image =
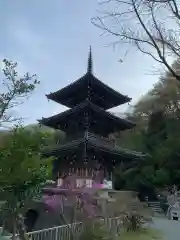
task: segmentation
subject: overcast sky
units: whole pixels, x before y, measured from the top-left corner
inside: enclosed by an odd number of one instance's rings
[[[18,108],[16,113],[24,117],[26,124],[33,123],[38,119],[52,115],[63,110],[63,107],[55,103],[48,102],[44,94],[55,91],[76,80],[86,72],[87,66],[87,60],[89,45],[92,45],[93,63],[94,72],[97,77],[105,83],[119,91],[133,98],[133,103],[149,90],[148,89],[157,81],[157,76],[148,75],[153,69],[154,61],[147,57],[145,57],[135,51],[131,51],[126,57],[122,64],[118,60],[123,57],[127,49],[124,45],[120,46],[114,51],[109,45],[112,41],[111,36],[101,36],[101,31],[92,25],[90,19],[96,15],[99,8],[97,0],[29,0],[31,1],[18,0],[14,1],[10,0],[0,0],[0,59],[7,58],[18,62],[20,71],[23,72],[27,71],[38,74],[41,83],[34,94],[25,104]],[[126,107],[113,109],[113,111],[124,111]]]

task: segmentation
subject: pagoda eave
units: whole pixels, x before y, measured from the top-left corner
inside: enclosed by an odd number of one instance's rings
[[[65,132],[69,128],[72,123],[76,123],[78,126],[79,131],[83,128],[86,123],[86,114],[88,114],[89,121],[90,125],[92,125],[93,130],[98,131],[103,135],[103,133],[107,133],[108,134],[121,131],[135,127],[136,124],[128,120],[124,119],[121,118],[114,115],[109,112],[105,111],[101,108],[98,107],[89,101],[89,100],[85,100],[83,103],[71,109],[65,111],[59,114],[57,114],[48,118],[44,118],[40,120],[38,120],[40,124],[46,125],[46,126],[61,130]],[[91,117],[95,115],[96,121],[94,124]],[[79,124],[78,124],[77,124],[77,118],[79,122]]]
[[[140,159],[145,157],[146,155],[142,153],[137,152],[128,150],[120,147],[114,144],[104,144],[103,141],[101,142],[96,139],[92,137],[87,140],[88,139],[83,138],[67,143],[63,145],[58,145],[50,150],[51,149],[43,149],[42,154],[44,156],[53,156],[60,157],[60,156],[69,152],[84,151],[84,147],[86,144],[86,150],[89,151],[101,152],[112,156],[113,159],[113,157],[117,158],[118,156],[120,157],[119,159],[121,162],[122,158],[124,159]]]
[[[47,98],[54,101],[67,107],[72,108],[84,101],[87,97],[89,93],[89,87],[91,90],[91,100],[94,104],[98,105],[104,109],[105,110],[106,110],[131,101],[133,99],[116,91],[102,82],[92,74],[88,73],[85,74],[85,75],[78,79],[78,80],[59,90],[46,95]],[[102,100],[102,96],[103,94],[104,98]],[[101,94],[98,93],[101,92]]]

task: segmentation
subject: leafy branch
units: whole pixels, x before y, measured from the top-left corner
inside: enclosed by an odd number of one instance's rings
[[[22,77],[18,75],[17,69],[17,65],[16,61],[15,63],[6,59],[3,60],[4,67],[3,69],[4,79],[1,80],[2,85],[0,93],[0,128],[3,124],[8,123],[16,122],[21,119],[20,118],[16,118],[9,114],[9,110],[14,108],[23,103],[24,103],[24,100],[28,98],[32,93],[40,82],[37,80],[37,76],[34,74],[35,75],[31,75],[28,73],[24,74]]]

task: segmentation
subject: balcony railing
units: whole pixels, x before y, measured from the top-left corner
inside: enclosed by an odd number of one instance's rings
[[[100,142],[101,144],[111,146],[113,147],[115,145],[115,141],[111,139],[96,135],[93,133],[88,132],[87,135],[87,137],[95,140]]]
[[[116,142],[112,139],[111,139],[97,135],[93,133],[89,132],[80,132],[80,133],[70,136],[68,136],[64,139],[60,141],[57,140],[57,144],[64,144],[68,142],[70,142],[81,138],[85,138],[83,137],[94,139],[100,141],[105,144],[106,144],[110,145],[108,144],[114,145],[115,143]]]

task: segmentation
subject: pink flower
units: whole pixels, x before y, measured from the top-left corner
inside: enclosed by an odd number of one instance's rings
[[[103,188],[103,184],[98,183],[94,183],[92,186],[92,188],[101,189]]]

